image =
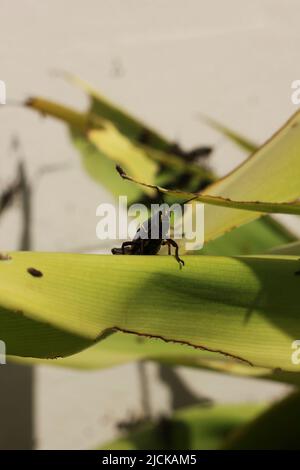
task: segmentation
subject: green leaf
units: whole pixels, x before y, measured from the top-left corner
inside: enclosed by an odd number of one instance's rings
[[[232,255],[262,253],[278,245],[290,242],[295,241],[295,237],[290,234],[277,222],[266,217],[260,220],[254,221],[250,224],[241,227],[207,244],[201,252],[201,254],[213,254]],[[87,83],[71,74],[64,73],[65,78],[85,91],[91,99],[91,103],[90,112],[94,113],[112,122],[117,126],[119,130],[130,138],[137,139],[142,135],[142,131],[151,137],[147,145],[152,147],[152,159],[154,156],[153,148],[162,149],[167,149],[171,144],[163,137],[148,127],[143,123],[124,110],[111,103],[92,87]],[[257,145],[239,134],[227,128],[216,121],[209,118],[204,118],[208,123],[239,145],[245,150],[250,151],[256,150]],[[183,161],[162,153],[160,162],[166,164],[166,159],[179,171],[187,171],[186,167],[182,167]],[[104,178],[106,185],[115,195],[122,191],[118,186],[116,175],[114,173],[112,178]],[[198,166],[198,176],[213,178],[212,174],[205,175],[205,170]],[[127,185],[123,192],[128,194],[130,188],[138,190],[138,188],[133,186]],[[139,196],[135,192],[131,198],[133,200]],[[89,172],[93,174],[96,170],[92,167]],[[200,168],[203,174],[199,175]],[[189,170],[191,170],[192,165],[189,165]],[[109,161],[110,171],[112,169]],[[197,175],[196,169],[194,174]]]
[[[270,253],[286,255],[295,255],[300,256],[300,241],[292,241],[294,242],[284,244],[274,247],[268,251],[270,251]]]
[[[152,160],[142,148],[135,145],[118,131],[116,127],[108,121],[105,121],[95,114],[81,113],[62,105],[41,98],[33,97],[26,102],[27,106],[46,115],[48,115],[61,120],[68,125],[75,145],[79,149],[82,156],[83,165],[93,179],[101,183],[115,195],[127,195],[130,203],[141,191],[139,188],[135,189],[131,188],[128,184],[124,183],[120,185],[118,179],[115,169],[115,164],[121,164],[138,177],[142,177],[146,173],[150,180],[154,181],[158,167],[156,162]],[[152,194],[152,190],[147,189],[141,192]]]
[[[71,130],[70,134],[74,144],[80,153],[82,158],[82,165],[92,179],[99,183],[100,182],[113,196],[125,195],[127,196],[129,204],[139,198],[143,191],[137,186],[127,184],[125,181],[122,181],[116,176],[115,163],[97,148],[89,141],[88,141],[84,135],[76,130]]]
[[[48,115],[52,117],[60,120],[66,123],[73,128],[84,133],[90,127],[94,128],[101,127],[102,121],[98,117],[94,116],[90,116],[86,113],[79,112],[73,109],[52,101],[39,97],[31,97],[23,104],[27,107],[38,112],[43,116],[47,116]]]
[[[247,422],[259,415],[264,408],[264,405],[250,404],[244,405],[219,405],[203,407],[204,406],[196,406],[177,411],[170,419],[166,418],[155,424],[148,424],[138,427],[136,431],[98,448],[106,450],[154,450],[165,449],[206,450],[217,449],[221,447],[225,439]]]
[[[83,370],[101,369],[120,365],[139,360],[155,361],[163,364],[167,364],[172,366],[179,365],[224,373],[234,376],[252,378],[284,383],[300,386],[300,372],[289,372],[258,367],[252,367],[239,361],[233,359],[216,352],[202,351],[182,344],[168,343],[156,338],[149,338],[123,333],[114,333],[98,343],[88,347],[81,352],[64,357],[57,357],[54,359],[47,359],[13,356],[8,356],[9,362],[25,364],[44,365],[69,368]]]
[[[202,366],[206,368],[210,362],[218,360],[218,365],[225,362],[225,369],[229,359],[219,354],[206,351],[197,350],[186,345],[165,342],[162,340],[155,338],[140,337],[132,334],[120,333],[111,334],[105,341],[101,341],[76,354],[62,358],[58,358],[53,361],[48,359],[39,359],[16,357],[9,358],[13,362],[19,362],[25,364],[43,364],[87,370],[92,369],[100,369],[128,363],[133,361],[142,360],[152,360],[171,365],[178,364],[195,367]],[[255,370],[251,367],[251,371]]]
[[[88,140],[104,155],[105,155],[115,163],[123,165],[131,171],[137,178],[141,177],[146,173],[148,176],[150,181],[154,181],[157,170],[157,166],[155,162],[148,157],[146,152],[141,148],[134,144],[127,138],[118,132],[114,126],[108,122],[106,122],[102,129],[93,129],[88,132]],[[146,193],[153,194],[153,190],[147,188]]]
[[[120,164],[138,179],[143,178],[146,173],[149,182],[155,183],[156,177],[164,180],[167,176],[169,180],[175,175],[179,175],[181,172],[188,173],[199,181],[207,180],[211,182],[214,178],[212,172],[192,162],[188,162],[176,155],[145,145],[141,145],[129,136],[121,133],[113,122],[108,121],[91,112],[81,113],[60,104],[41,98],[34,97],[25,102],[27,106],[43,114],[59,119],[68,125],[75,145],[81,153],[84,167],[92,178],[102,184],[115,195],[127,195],[130,203],[143,192],[153,195],[153,190],[142,188],[132,189],[128,183],[119,184],[117,175],[114,166]],[[169,171],[158,172],[160,165],[164,165]]]
[[[244,211],[259,212],[264,214],[269,213],[276,213],[300,215],[300,202],[297,201],[274,203],[263,201],[248,201],[244,200],[240,201],[218,196],[213,196],[203,193],[195,193],[181,190],[164,188],[150,183],[143,182],[127,175],[123,170],[121,174],[123,179],[127,180],[147,188],[155,189],[164,194],[169,194],[186,199],[193,199],[193,201],[199,201],[211,205],[242,210]]]
[[[68,355],[83,349],[112,331],[121,331],[142,336],[156,337],[226,354],[257,366],[294,371],[299,370],[291,361],[291,342],[300,337],[300,328],[298,308],[299,277],[294,275],[299,269],[299,259],[291,257],[243,257],[235,258],[186,256],[186,265],[181,271],[173,257],[155,256],[112,256],[20,252],[11,254],[12,260],[0,262],[0,276],[1,338],[6,341],[8,354],[21,356],[48,357]],[[32,267],[42,272],[42,277],[32,276],[27,270]],[[49,341],[43,341],[49,329]],[[39,330],[45,331],[42,338]],[[31,328],[34,321],[36,329]],[[67,335],[64,341],[64,331]]]
[[[201,119],[211,127],[215,129],[219,132],[224,135],[230,140],[240,147],[241,149],[251,153],[256,151],[260,147],[258,145],[247,138],[223,125],[216,120],[204,115],[200,115]]]
[[[244,162],[226,177],[206,188],[204,194],[243,201],[263,201],[277,203],[295,200],[300,196],[300,162],[299,158],[300,138],[300,112],[298,111],[288,121],[284,126],[280,129],[262,146]],[[215,208],[207,206],[205,216],[205,231],[207,240],[215,238],[234,228],[257,218],[261,214],[237,210],[226,210],[222,208]]]
[[[300,432],[300,392],[293,393],[276,403],[249,423],[238,429],[231,437],[225,448],[236,450],[242,449],[272,450],[300,450],[300,444],[299,436]]]
[[[8,356],[9,362],[31,365],[44,365],[84,370],[90,370],[107,368],[139,360],[155,361],[162,364],[166,364],[171,366],[178,365],[223,373],[237,377],[245,377],[265,380],[300,386],[300,373],[269,369],[260,367],[253,367],[219,353],[199,350],[182,344],[168,343],[156,338],[149,338],[123,333],[114,333],[98,343],[88,347],[81,352],[64,357],[56,357],[54,360],[28,357]]]
[[[136,118],[120,107],[111,102],[85,81],[69,73],[64,72],[63,75],[67,80],[79,87],[89,96],[91,104],[90,105],[89,114],[94,114],[111,122],[118,128],[120,132],[136,142],[146,141],[148,146],[154,148],[161,150],[168,150],[171,144],[160,134],[156,131],[152,129],[140,119]]]
[[[204,245],[203,249],[199,251],[199,255],[222,255],[226,256],[241,255],[258,254],[265,253],[271,250],[272,253],[278,253],[277,247],[281,245],[288,246],[295,244],[296,237],[275,220],[267,216],[261,218],[241,226],[229,232],[214,240],[210,241]],[[289,252],[283,253],[280,254],[298,254]],[[300,247],[298,253],[300,256]]]
[[[195,177],[189,181],[186,179],[186,186],[191,189],[198,188],[201,181],[208,182],[214,181],[215,177],[211,171],[203,166],[187,160],[174,153],[174,142],[171,142],[155,130],[150,127],[127,111],[109,101],[90,85],[79,78],[69,73],[63,72],[63,77],[83,90],[88,96],[90,100],[90,105],[88,113],[109,121],[129,140],[138,146],[142,152],[145,152],[150,159],[161,164],[156,182],[162,185],[165,181],[170,182],[184,174],[188,174]],[[145,170],[144,174],[148,173]]]
[[[300,214],[300,204],[297,200],[300,194],[300,161],[298,157],[300,145],[300,112],[297,112],[279,131],[256,152],[230,174],[209,186],[200,194],[183,191],[170,190],[160,187],[156,187],[160,192],[178,196],[189,197],[195,196],[199,201],[220,207],[213,207],[208,206],[205,215],[205,237],[206,241],[216,238],[234,228],[259,217],[261,213],[271,212],[276,213]],[[133,179],[125,175],[128,180]],[[148,184],[137,182],[143,185]]]

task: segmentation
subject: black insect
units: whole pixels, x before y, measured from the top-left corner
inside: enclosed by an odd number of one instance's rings
[[[33,276],[34,277],[42,277],[43,275],[43,273],[39,270],[35,268],[31,267],[30,266],[27,270],[27,272]]]
[[[175,258],[179,264],[180,268],[186,263],[179,257],[179,248],[176,242],[172,239],[167,237],[169,230],[170,223],[169,222],[169,212],[166,207],[159,210],[139,227],[132,241],[125,241],[120,248],[114,248],[111,250],[113,255],[154,255],[158,253],[162,245],[168,245],[168,254],[171,255],[171,247],[175,247]]]

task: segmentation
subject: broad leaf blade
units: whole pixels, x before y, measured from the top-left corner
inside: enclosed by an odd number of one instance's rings
[[[296,392],[276,403],[259,415],[249,423],[237,430],[226,445],[226,449],[241,450],[251,449],[268,450],[300,450],[300,444],[299,436],[300,432],[300,393]]]
[[[275,202],[290,201],[296,199],[300,196],[300,161],[299,157],[300,141],[300,112],[298,112],[256,152],[251,156],[235,170],[226,177],[205,189],[204,193],[209,195],[227,197],[234,200]],[[206,239],[212,239],[233,228],[257,218],[261,214],[242,211],[232,210],[227,211],[222,208],[207,207],[205,222]]]
[[[99,448],[107,450],[111,450],[166,449],[204,450],[217,449],[221,447],[225,439],[247,422],[253,419],[262,412],[265,406],[254,404],[247,404],[245,405],[218,405],[206,407],[196,406],[177,411],[170,419],[165,419],[156,424],[147,424],[126,436]]]
[[[160,192],[185,197],[197,196],[198,201],[219,207],[208,206],[205,215],[205,237],[207,241],[216,238],[232,229],[257,218],[263,213],[277,213],[300,214],[300,204],[297,200],[300,195],[300,161],[299,157],[300,139],[300,112],[297,112],[277,133],[244,162],[227,176],[208,186],[202,192],[197,194],[186,191],[169,190],[157,187]],[[148,184],[137,181],[143,185]]]
[[[202,255],[222,255],[226,256],[258,254],[265,253],[272,249],[272,253],[277,253],[276,247],[283,245],[288,246],[295,244],[296,237],[271,217],[266,216],[241,226],[205,244],[202,250],[198,253]],[[281,254],[298,254],[290,252],[283,253],[277,252]],[[299,256],[300,254],[300,246],[299,248]]]
[[[194,200],[190,203],[193,204],[196,200],[210,205],[230,209],[238,209],[240,214],[243,211],[255,212],[264,214],[269,213],[291,214],[300,215],[300,202],[298,200],[293,200],[289,202],[276,202],[258,201],[236,200],[221,196],[214,196],[205,193],[206,191],[194,193],[183,190],[169,189],[150,183],[144,182],[126,174],[121,168],[119,172],[123,179],[130,181],[146,188],[155,189],[163,194],[172,195],[185,199]],[[254,217],[252,216],[253,219],[257,218],[258,214]]]
[[[141,188],[132,188],[126,183],[120,184],[115,169],[115,165],[120,163],[131,172],[140,177],[146,173],[153,183],[158,168],[157,163],[151,160],[144,150],[134,145],[124,136],[120,133],[114,125],[94,114],[86,113],[82,113],[60,104],[38,97],[28,99],[25,105],[45,115],[48,115],[62,121],[69,126],[69,129],[75,145],[81,153],[83,164],[87,171],[93,179],[101,183],[116,196],[121,195],[128,195],[129,202],[133,200],[143,192],[153,194],[152,190],[141,190]]]
[[[121,333],[115,333],[93,345],[78,343],[81,348],[86,347],[83,351],[64,357],[56,357],[52,359],[31,358],[16,356],[8,356],[9,361],[24,364],[37,365],[44,365],[84,370],[90,370],[108,368],[140,360],[155,361],[159,363],[173,366],[178,365],[212,371],[238,377],[245,377],[266,380],[300,386],[300,372],[289,372],[258,367],[253,367],[218,353],[198,350],[182,344],[168,343],[156,338],[142,338],[131,334]],[[73,341],[79,339],[72,336]],[[50,334],[48,334],[48,348]],[[41,342],[44,342],[41,335]]]
[[[81,255],[25,252],[12,254],[12,260],[0,262],[0,306],[14,322],[27,318],[79,337],[88,342],[96,341],[109,331],[122,331],[144,336],[156,337],[222,353],[254,365],[296,371],[297,367],[291,363],[291,342],[300,337],[298,307],[299,277],[293,274],[300,269],[298,259],[291,257],[234,258],[186,256],[186,265],[181,271],[173,257],[155,256],[151,257],[127,256]],[[31,332],[23,323],[21,329],[1,328],[2,338],[6,341],[9,354],[50,357],[54,348],[57,355],[66,355],[67,344],[59,352],[54,337],[52,348],[42,354],[39,348],[40,339],[33,331],[31,340],[22,345],[21,339],[25,330],[29,339]],[[33,277],[26,271],[30,266],[44,273],[40,278]]]
[[[138,178],[142,177],[146,173],[150,181],[154,181],[157,170],[157,166],[155,162],[149,158],[142,148],[140,148],[135,145],[128,139],[117,131],[109,122],[106,122],[104,128],[89,131],[88,136],[89,139],[98,150],[116,163],[126,167]],[[147,189],[147,193],[151,194],[155,193],[151,189]]]
[[[64,77],[77,86],[78,86],[89,96],[91,103],[89,112],[97,115],[104,119],[112,122],[119,130],[123,134],[134,141],[147,143],[148,146],[161,150],[166,150],[170,147],[170,143],[161,135],[157,131],[152,129],[141,120],[135,117],[126,110],[122,109],[120,106],[113,103],[99,93],[99,91],[94,88],[88,83],[78,77],[68,73],[63,73]]]
[[[82,164],[84,168],[91,178],[97,182],[102,184],[113,196],[126,195],[128,199],[128,204],[139,198],[143,192],[139,187],[127,184],[116,177],[115,162],[97,148],[80,132],[74,129],[70,133],[75,147],[77,148],[81,156]]]

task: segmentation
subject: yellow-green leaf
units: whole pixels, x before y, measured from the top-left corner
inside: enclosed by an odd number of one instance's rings
[[[300,450],[300,444],[299,436],[300,432],[300,393],[296,392],[291,394],[267,409],[245,425],[238,429],[230,436],[228,441],[225,445],[226,449],[239,450],[259,450]]]
[[[38,97],[28,99],[25,105],[45,115],[48,115],[64,122],[69,126],[74,143],[79,150],[82,156],[82,161],[84,166],[92,178],[101,183],[115,195],[127,195],[129,202],[135,199],[142,191],[138,188],[130,188],[127,183],[120,184],[114,168],[116,164],[121,163],[129,171],[139,177],[143,176],[145,171],[149,178],[153,183],[158,168],[157,163],[150,158],[142,148],[135,145],[128,139],[120,133],[114,125],[94,114],[88,113],[82,113],[60,104]],[[152,195],[152,190],[147,189],[143,191]]]
[[[110,256],[21,252],[11,254],[12,260],[0,262],[0,279],[1,337],[7,342],[8,354],[24,356],[49,357],[74,353],[98,340],[112,331],[122,331],[142,336],[150,336],[222,353],[257,366],[297,371],[298,367],[291,362],[292,342],[300,337],[300,327],[298,306],[299,276],[294,275],[299,269],[299,260],[294,257],[242,257],[234,258],[185,256],[186,265],[181,271],[173,257],[161,256]],[[43,273],[42,277],[35,277],[27,271],[31,267]],[[43,342],[48,330],[49,340]],[[44,337],[39,335],[44,328]],[[67,335],[64,342],[64,331]]]
[[[162,193],[167,194],[175,195],[184,199],[193,199],[193,201],[199,201],[211,205],[224,207],[228,209],[232,208],[250,212],[259,212],[264,214],[269,213],[276,213],[300,215],[300,202],[297,200],[289,202],[275,202],[275,203],[263,201],[250,201],[244,200],[240,201],[222,197],[220,196],[213,196],[206,194],[206,190],[201,193],[196,193],[180,190],[164,188],[153,184],[144,182],[129,176],[121,169],[119,172],[121,174],[122,178],[138,184],[144,187],[155,189]]]
[[[226,177],[207,187],[203,193],[207,195],[220,197],[238,201],[261,201],[273,203],[278,203],[296,200],[300,195],[300,161],[299,157],[300,147],[300,112],[296,112],[281,129],[243,163]],[[227,210],[223,208],[207,206],[205,216],[205,227],[206,239],[212,239],[236,227],[259,217],[260,213],[250,212],[239,210]]]
[[[147,141],[148,146],[161,150],[166,150],[170,147],[170,143],[160,134],[156,130],[152,129],[141,120],[135,117],[126,110],[110,101],[89,84],[78,77],[66,72],[63,72],[63,76],[69,81],[79,87],[89,96],[91,103],[89,113],[94,114],[111,122],[118,128],[120,132],[136,142]]]
[[[300,161],[299,157],[300,143],[300,112],[297,112],[277,133],[237,168],[225,177],[206,187],[201,194],[172,190],[156,187],[159,191],[185,197],[197,196],[197,200],[217,207],[207,207],[205,214],[205,240],[211,240],[227,232],[233,228],[255,219],[263,213],[271,212],[276,213],[300,214],[300,204],[298,200],[300,193]]]
[[[144,174],[147,174],[150,181],[154,181],[157,170],[157,166],[155,162],[149,158],[145,152],[116,130],[116,128],[111,123],[106,122],[103,129],[96,129],[88,132],[88,138],[97,149],[115,162],[125,167],[138,178],[142,178]],[[152,194],[153,190],[147,188],[148,193]]]
[[[100,449],[110,450],[167,449],[182,449],[189,450],[193,449],[202,450],[219,449],[223,444],[225,439],[230,437],[234,431],[236,431],[246,423],[255,418],[264,410],[264,405],[258,404],[240,404],[236,405],[195,406],[177,411],[169,419],[165,418],[155,424],[147,424],[130,433],[126,436],[120,438],[103,446],[99,446]]]

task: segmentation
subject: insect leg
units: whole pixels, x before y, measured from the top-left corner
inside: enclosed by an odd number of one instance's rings
[[[172,245],[175,249],[175,258],[179,264],[180,266],[180,270],[185,263],[184,262],[179,256],[179,248],[177,243],[172,239],[167,239],[166,242],[170,248]]]

